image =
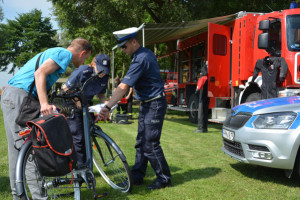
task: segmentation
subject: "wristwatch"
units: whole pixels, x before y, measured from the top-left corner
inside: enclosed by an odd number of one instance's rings
[[[104,108],[108,109],[108,111],[111,111],[111,108],[105,104]]]

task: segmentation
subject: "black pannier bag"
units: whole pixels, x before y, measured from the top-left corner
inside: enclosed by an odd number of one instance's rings
[[[31,121],[27,122],[27,126],[32,129],[31,132],[32,137],[33,153],[36,163],[37,167],[39,171],[42,176],[62,176],[72,171],[76,164],[76,153],[75,155],[73,140],[67,120],[65,116],[61,114],[57,113],[52,113],[52,114],[41,117]]]

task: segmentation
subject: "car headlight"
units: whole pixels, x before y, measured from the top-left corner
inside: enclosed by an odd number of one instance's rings
[[[288,129],[290,126],[294,121],[297,116],[297,114],[293,112],[282,112],[278,113],[274,113],[259,115],[253,123],[254,127],[258,129]]]

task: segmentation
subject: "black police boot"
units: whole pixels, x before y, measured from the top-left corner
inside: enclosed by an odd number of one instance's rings
[[[171,181],[165,182],[166,183],[159,181],[157,178],[151,185],[147,186],[147,189],[151,189],[151,190],[164,188],[166,187],[170,187],[171,185]]]

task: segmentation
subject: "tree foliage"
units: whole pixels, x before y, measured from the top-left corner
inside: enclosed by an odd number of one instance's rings
[[[0,22],[4,19],[4,15],[2,7],[0,7]]]
[[[21,14],[14,20],[6,20],[9,22],[6,24],[0,24],[0,67],[1,71],[7,71],[8,64],[12,63],[13,67],[9,71],[9,73],[12,73],[16,67],[20,68],[31,58],[38,53],[48,48],[56,46],[57,42],[52,38],[56,35],[56,31],[52,29],[52,26],[50,22],[50,18],[42,18],[42,14],[41,11],[35,9],[29,13]]]

